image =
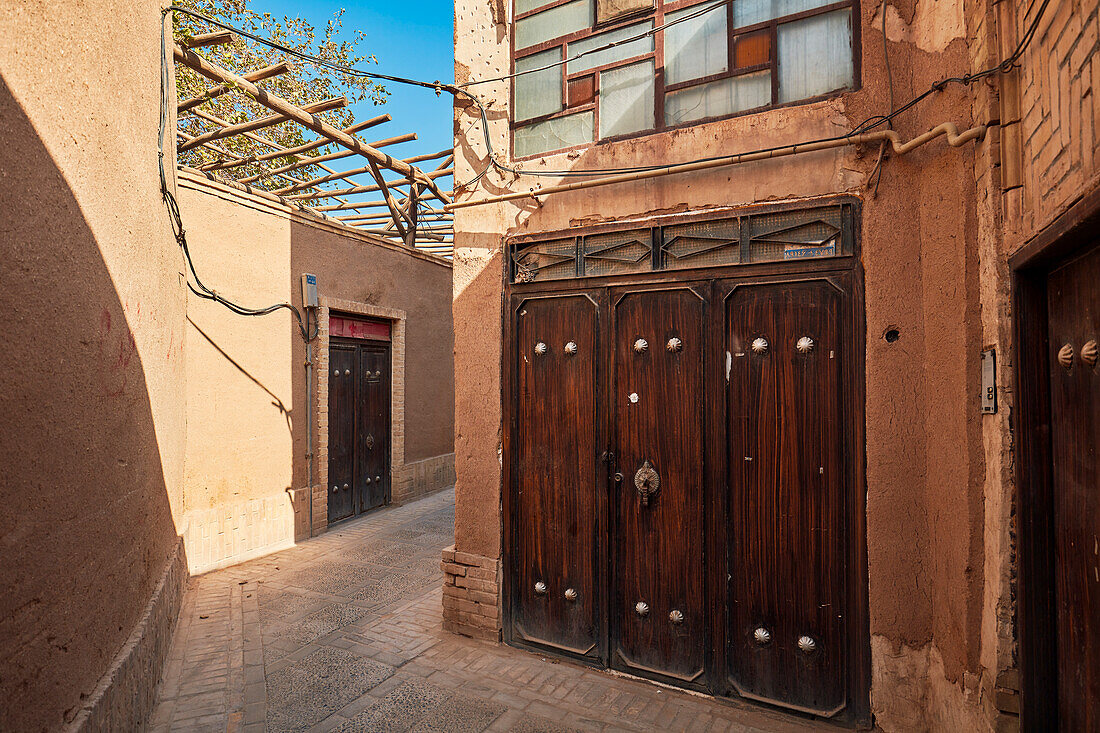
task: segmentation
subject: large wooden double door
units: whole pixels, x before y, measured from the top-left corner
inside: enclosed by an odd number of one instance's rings
[[[511,408],[508,433],[507,640],[681,686],[773,703],[808,713],[864,721],[867,705],[862,518],[863,497],[854,446],[861,415],[853,395],[856,363],[852,272],[765,281],[713,280],[512,294],[511,299]]]
[[[329,404],[328,521],[333,522],[348,518],[388,503],[390,498],[389,454],[390,450],[390,343],[332,339],[330,347]]]

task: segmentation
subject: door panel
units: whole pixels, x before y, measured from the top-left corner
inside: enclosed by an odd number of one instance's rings
[[[1057,269],[1048,276],[1049,351],[1052,479],[1054,514],[1056,632],[1059,724],[1062,730],[1100,730],[1100,594],[1100,367],[1088,356],[1100,340],[1100,248],[1093,248],[1091,252]]]
[[[359,375],[357,450],[357,513],[381,506],[387,502],[389,497],[389,455],[390,371],[388,347],[379,345],[362,345],[358,347]]]
[[[770,701],[817,714],[832,715],[844,708],[846,697],[846,549],[846,481],[842,457],[841,390],[841,293],[827,280],[737,286],[727,298],[728,430],[728,598],[727,661],[730,683],[742,696]]]
[[[614,363],[613,404],[617,472],[610,502],[616,513],[614,524],[611,621],[614,666],[639,673],[666,676],[685,682],[699,681],[704,669],[705,633],[703,579],[703,422],[704,396],[702,373],[705,348],[703,336],[704,300],[690,288],[629,292],[614,297],[613,334],[610,349]]]
[[[513,544],[512,631],[513,637],[579,655],[596,655],[600,633],[598,571],[599,494],[607,481],[598,443],[598,312],[596,303],[585,294],[571,296],[534,298],[523,301],[515,311],[515,360],[516,409],[513,416],[515,459],[512,469]]]
[[[355,411],[357,374],[358,366],[355,347],[334,344],[330,348],[329,401],[328,518],[329,523],[351,516],[354,510],[352,488],[355,484]]]

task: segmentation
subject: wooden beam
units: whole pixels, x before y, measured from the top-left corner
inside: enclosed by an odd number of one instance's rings
[[[233,40],[234,34],[230,31],[222,30],[193,36],[182,43],[183,47],[189,49],[227,44]]]
[[[371,171],[370,165],[364,167],[353,169],[319,178],[314,179],[306,184],[295,187],[291,187],[277,191],[280,195],[287,194],[324,183],[340,179],[348,179],[353,176],[365,174]],[[372,147],[379,147],[417,139],[415,132],[405,135],[373,143],[371,143]],[[330,160],[355,155],[346,151],[326,156],[321,156],[316,160]],[[293,167],[300,167],[298,163]]]
[[[203,143],[250,132],[289,121],[291,118],[282,114],[276,114],[246,122],[235,124],[198,135],[192,142],[180,147],[178,152],[183,152]],[[314,114],[347,106],[347,99],[343,97],[336,97],[307,105],[301,109],[309,113]]]
[[[212,143],[205,143],[201,145],[224,157],[240,157]],[[187,141],[194,140],[194,138],[181,131],[177,130],[177,136]],[[211,169],[201,168],[197,168],[198,172],[206,173],[211,172]],[[282,178],[292,181],[298,180],[288,176],[279,176]],[[266,192],[275,195],[273,192]]]
[[[289,196],[290,199],[299,199],[322,198],[339,195],[341,196],[372,192],[381,190],[379,186],[356,186],[354,187],[330,191]],[[421,174],[424,178],[433,179],[450,175],[453,173],[453,169],[445,169],[445,170]],[[398,179],[393,181],[385,182],[388,186],[396,186],[405,185],[412,182],[407,179]],[[415,183],[423,185],[423,181],[418,178]]]
[[[182,115],[193,108],[218,97],[230,91],[231,87],[226,84],[220,84],[211,88],[202,94],[184,101],[177,106],[177,116]],[[280,75],[289,72],[289,67],[284,61],[247,74],[243,78],[254,82]]]
[[[291,148],[285,148],[284,152],[263,154],[242,159],[241,165],[254,162],[261,162],[285,156],[296,157],[301,153],[330,145],[332,141],[322,138],[315,141]],[[350,133],[386,122],[391,120],[390,115],[386,114],[358,123],[343,130]]]
[[[375,162],[369,159],[369,162],[372,167],[372,174],[377,182],[392,217],[392,223],[396,228],[400,237],[404,240],[406,236],[406,230],[401,220],[403,213],[391,194],[380,170]]]
[[[213,81],[230,84],[251,96],[259,103],[278,113],[286,115],[317,134],[361,155],[378,165],[394,171],[408,179],[421,179],[424,175],[421,171],[374,148],[287,101],[260,88],[240,76],[221,68],[190,50],[175,44],[174,57],[185,65]],[[423,182],[445,205],[452,202],[429,178]]]
[[[289,164],[280,168],[274,169],[282,172],[292,170],[310,165],[315,165],[323,162],[350,157],[356,154],[346,150],[314,157],[306,157],[293,164]],[[369,143],[373,147],[382,147],[407,141],[417,137],[415,133],[385,139]],[[336,172],[324,166],[319,166],[332,173]],[[325,144],[330,144],[327,140]],[[264,177],[262,175],[256,177]]]

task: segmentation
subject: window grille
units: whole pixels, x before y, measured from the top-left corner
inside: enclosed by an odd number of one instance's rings
[[[712,0],[515,0],[514,72],[527,72],[514,77],[512,115],[515,157],[522,158],[585,145],[597,140],[618,139],[808,100],[854,88],[857,84],[853,19],[858,17],[857,0],[730,0],[717,4]]]
[[[833,204],[800,209],[758,210],[738,215],[674,221],[645,228],[628,228],[532,241],[526,239],[510,243],[511,281],[517,284],[583,277],[618,275],[771,262],[792,262],[852,255],[854,251],[854,204],[848,201]]]

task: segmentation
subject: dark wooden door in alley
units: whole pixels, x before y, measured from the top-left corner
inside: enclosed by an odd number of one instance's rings
[[[1100,336],[1100,246],[1093,246],[1091,250],[1050,272],[1047,282],[1049,348],[1051,451],[1054,539],[1056,631],[1059,724],[1063,730],[1100,730],[1100,530],[1100,369],[1097,365]]]
[[[683,266],[688,242],[711,262],[751,255],[755,230],[767,252],[852,252],[823,215],[800,213],[793,223],[780,215],[743,224],[692,225],[687,237],[664,230],[539,242],[531,247],[538,257],[515,257],[506,334],[511,370],[506,374],[505,473],[510,490],[505,496],[505,636],[509,642],[676,685],[766,703],[851,723],[867,723],[869,677],[863,519],[860,283],[854,259],[771,264],[743,274],[731,266],[700,273]],[[555,282],[537,282],[537,270],[555,272]],[[589,266],[602,276],[581,277]]]
[[[330,343],[329,406],[328,517],[330,522],[338,521],[386,504],[390,498],[390,345],[386,341],[333,338]]]

